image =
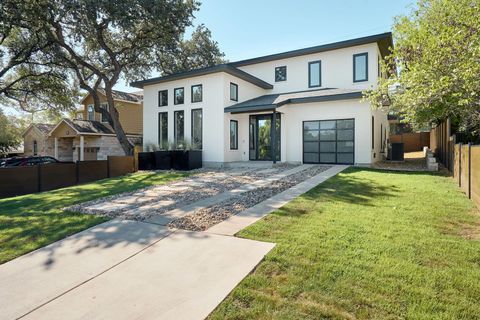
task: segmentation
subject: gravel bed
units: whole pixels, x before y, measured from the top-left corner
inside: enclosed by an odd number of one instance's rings
[[[168,224],[169,227],[195,231],[203,231],[218,223],[251,207],[308,179],[330,168],[329,166],[315,166],[294,174],[282,179],[273,182],[269,185],[264,187],[260,187],[254,190],[246,192],[215,205],[197,210],[193,213],[179,219],[177,219]]]
[[[291,165],[285,165],[281,166],[276,166],[272,172],[266,173],[261,173],[265,168],[257,168],[244,171],[240,171],[237,169],[198,169],[193,175],[180,180],[173,181],[162,185],[148,187],[93,200],[64,208],[64,210],[89,214],[93,214],[105,216],[113,218],[122,218],[136,220],[144,220],[154,215],[161,214],[176,208],[191,204],[202,199],[214,196],[227,191],[241,187],[243,185],[252,183],[259,179],[283,172],[295,167]],[[129,203],[124,199],[132,196],[136,196],[141,200],[137,203]],[[92,208],[92,206],[105,204],[107,209],[99,208]],[[168,205],[155,205],[161,203],[172,203]],[[174,190],[177,186],[179,190]]]

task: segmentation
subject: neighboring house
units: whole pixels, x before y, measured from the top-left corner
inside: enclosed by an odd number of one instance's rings
[[[25,139],[26,152],[29,146],[33,146],[33,139],[37,144],[37,150],[43,151],[37,155],[49,155],[63,161],[105,160],[108,156],[125,155],[112,127],[108,123],[100,114],[94,111],[92,98],[89,93],[82,101],[83,108],[75,112],[75,120],[64,119],[55,125],[43,125],[35,124],[29,127],[24,135]],[[119,91],[114,91],[115,106],[119,113],[119,119],[128,138],[133,144],[138,145],[142,143],[142,130],[143,116],[142,93],[127,93]],[[100,99],[103,107],[106,107],[104,91],[99,90]],[[26,154],[34,156],[34,152]],[[43,131],[43,137],[39,133]]]
[[[42,156],[51,155],[53,151],[52,147],[53,145],[53,139],[48,136],[50,131],[54,128],[55,125],[49,124],[36,123],[31,125],[27,127],[23,134],[24,142],[24,156]]]
[[[375,87],[381,74],[379,62],[389,54],[389,47],[393,46],[391,32],[229,63],[135,82],[130,85],[144,89],[144,121],[143,140],[145,146],[152,143],[162,145],[167,142],[182,143],[185,139],[203,150],[204,165],[218,165],[235,161],[263,160],[304,163],[370,164],[383,158],[388,140],[388,123],[386,114],[378,110],[372,110],[369,101],[362,101],[362,91]]]

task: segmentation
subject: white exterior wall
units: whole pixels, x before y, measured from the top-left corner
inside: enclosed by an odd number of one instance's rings
[[[157,84],[146,86],[144,88],[144,116],[143,120],[144,126],[143,133],[144,148],[150,144],[158,145],[158,112],[168,112],[168,138],[169,142],[174,142],[174,111],[184,110],[184,136],[186,141],[191,141],[191,110],[201,108],[203,119],[203,161],[212,162],[224,162],[224,136],[222,123],[224,123],[224,93],[224,83],[222,73],[215,73],[213,74]],[[191,85],[202,84],[203,97],[202,102],[191,103]],[[185,93],[184,100],[184,104],[174,105],[174,88],[184,87]],[[158,91],[168,90],[168,106],[158,107]]]
[[[275,86],[269,93],[280,93],[319,89],[319,88],[308,88],[308,63],[312,61],[321,60],[321,88],[330,88],[357,89],[361,90],[373,87],[377,84],[378,64],[378,57],[379,51],[376,43],[352,47],[285,59],[272,61],[237,67]],[[353,54],[368,52],[368,81],[353,83]],[[287,66],[287,81],[275,82],[275,67]]]
[[[371,153],[371,121],[371,112],[369,103],[356,100],[342,100],[336,101],[290,105],[284,106],[277,110],[282,113],[283,120],[282,123],[282,152],[282,161],[293,162],[303,162],[303,121],[347,119],[355,119],[355,155],[355,164],[368,164],[372,162]]]

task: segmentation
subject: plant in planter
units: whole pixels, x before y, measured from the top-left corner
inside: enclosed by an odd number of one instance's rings
[[[168,170],[172,169],[172,157],[170,149],[171,149],[171,143],[165,141],[160,145],[154,153],[155,165],[155,169],[160,170]]]
[[[176,170],[190,170],[202,167],[202,151],[195,148],[196,147],[183,140],[179,141],[175,144],[175,149],[171,151],[172,153],[172,168]]]

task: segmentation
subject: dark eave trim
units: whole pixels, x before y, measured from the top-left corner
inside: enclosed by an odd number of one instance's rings
[[[377,42],[381,52],[384,57],[389,54],[388,47],[393,47],[392,34],[391,32],[379,34],[348,40],[322,45],[290,51],[249,59],[233,62],[229,64],[236,67],[283,59],[326,51],[334,50],[344,48]]]
[[[310,97],[297,98],[293,98],[287,99],[276,104],[271,104],[257,105],[244,107],[240,106],[236,107],[235,105],[224,108],[224,113],[245,113],[255,111],[266,111],[273,110],[287,104],[292,104],[309,103],[318,102],[333,101],[353,99],[357,99],[362,97],[364,93],[360,92],[353,92],[322,96]]]
[[[260,87],[264,89],[272,89],[274,86],[244,71],[238,69],[230,65],[226,64],[221,64],[215,66],[199,69],[178,73],[165,76],[148,79],[139,81],[131,82],[130,86],[142,88],[146,85],[150,85],[160,83],[184,79],[194,77],[211,74],[219,72],[224,72],[234,76],[238,78],[251,83]]]

